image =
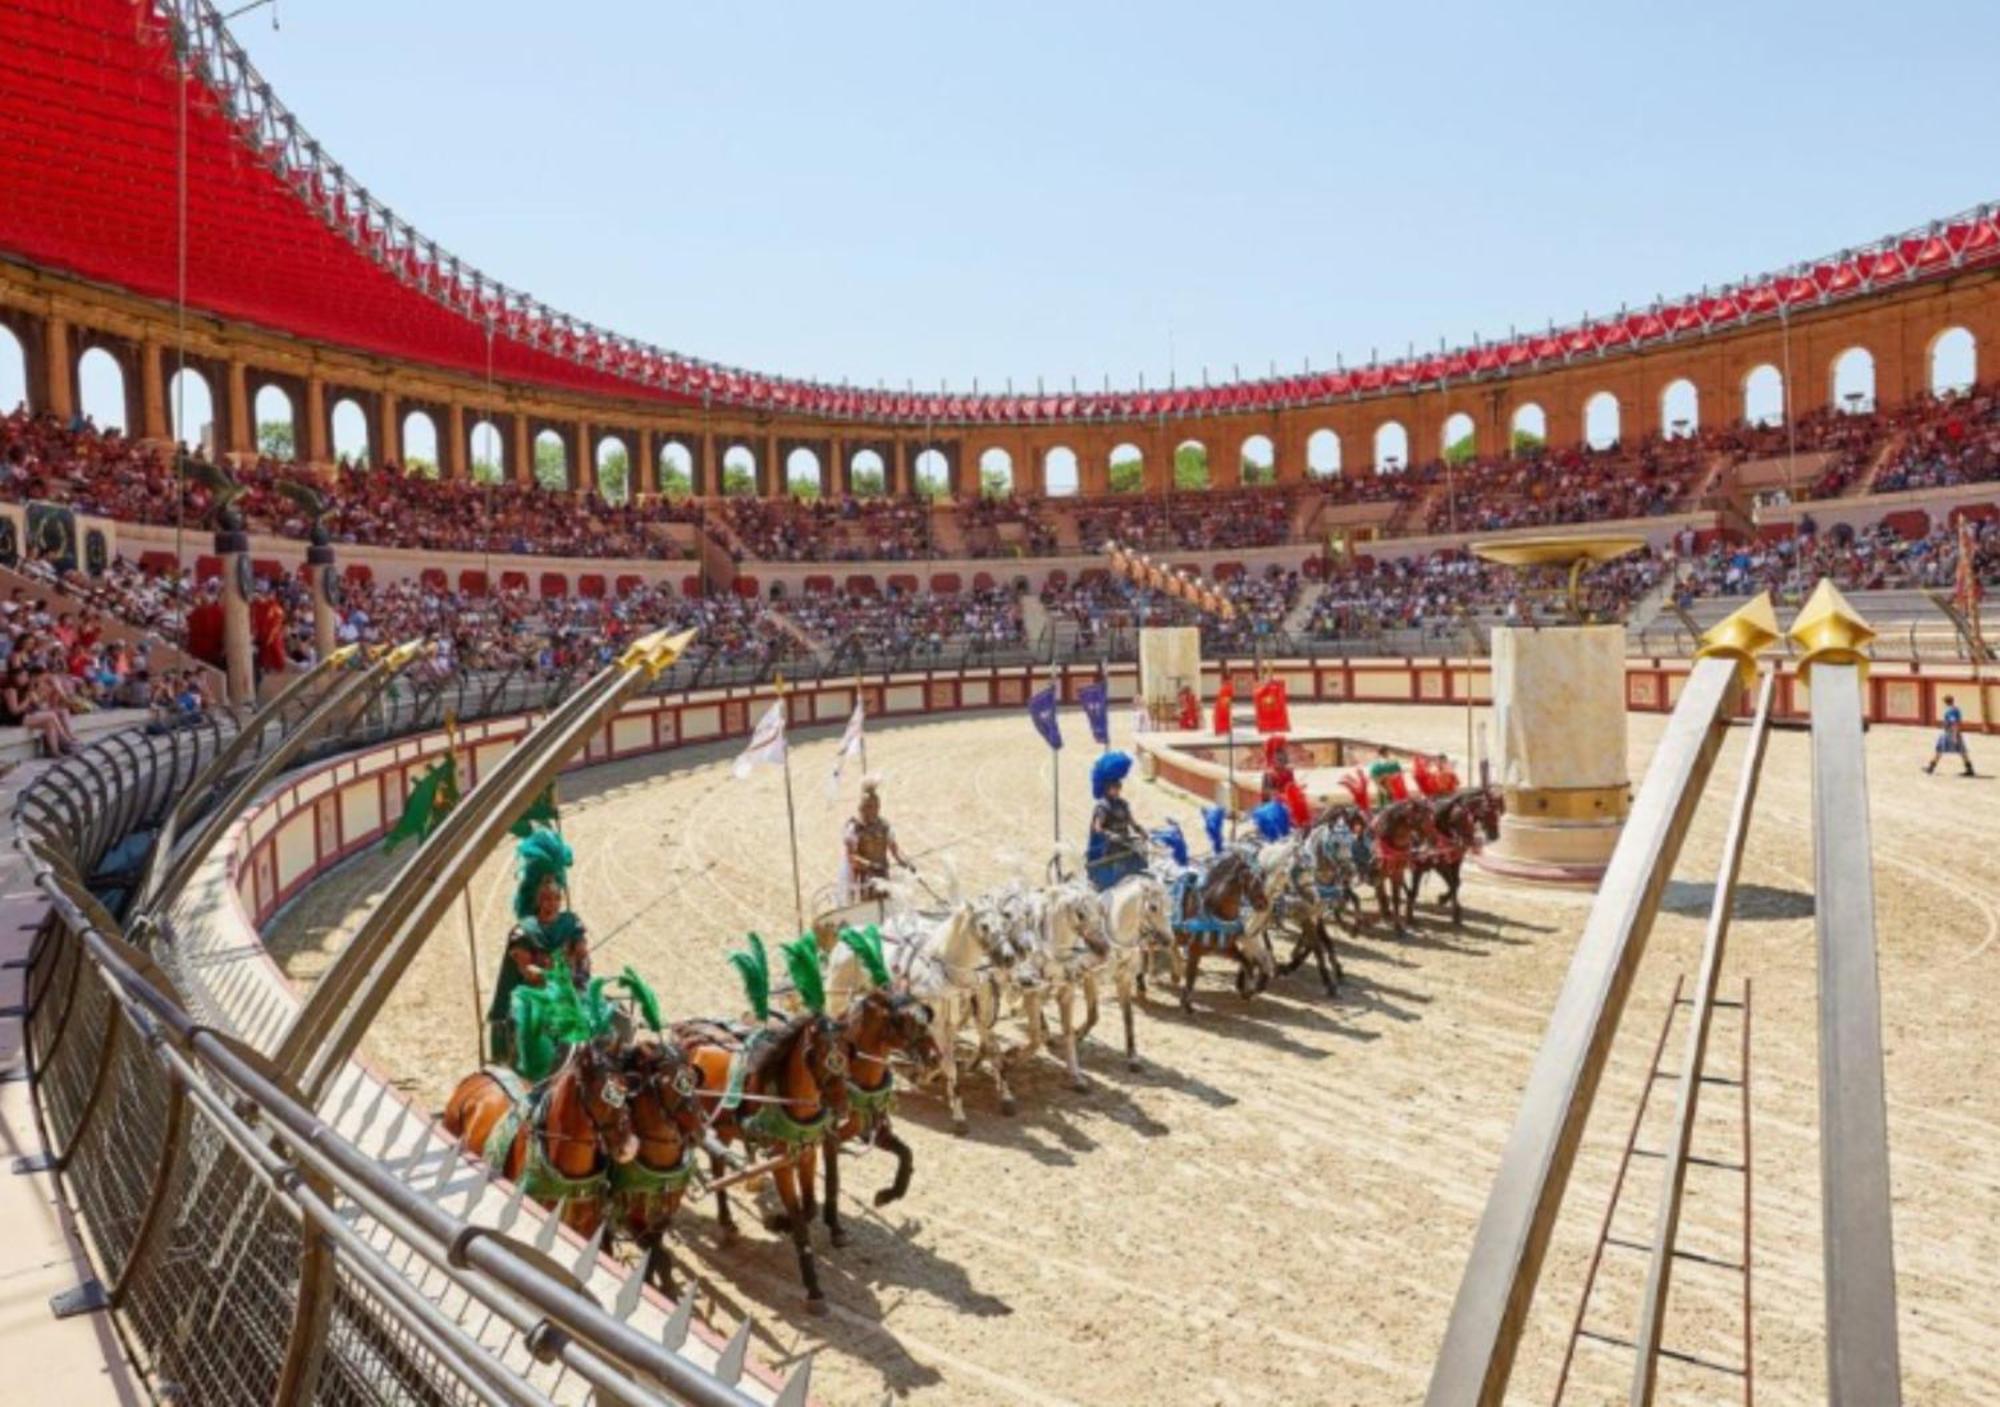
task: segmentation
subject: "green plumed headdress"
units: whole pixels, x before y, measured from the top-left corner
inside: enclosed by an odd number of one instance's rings
[[[516,848],[517,888],[514,903],[516,919],[526,919],[534,915],[536,895],[544,879],[553,878],[560,885],[566,885],[567,874],[574,860],[573,852],[560,835],[548,830],[538,830],[519,840]]]
[[[839,933],[839,940],[851,950],[873,986],[883,989],[891,985],[892,980],[885,956],[883,943],[877,925],[869,925],[862,927],[843,927]]]
[[[816,1014],[825,1014],[826,994],[819,963],[818,941],[809,934],[785,945],[781,949],[794,989],[802,1006]]]
[[[637,1008],[646,1025],[656,1034],[661,1032],[663,1024],[660,1004],[656,993],[631,965],[627,965],[613,983]]]
[[[770,1017],[771,972],[768,952],[760,935],[752,931],[748,936],[749,949],[730,952],[727,958],[739,973],[751,1011],[761,1021]]]

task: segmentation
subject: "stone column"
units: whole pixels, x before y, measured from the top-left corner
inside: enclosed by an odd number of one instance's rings
[[[392,389],[384,388],[378,396],[378,431],[376,436],[378,468],[393,464],[400,470],[408,468],[404,463],[400,406],[398,397]]]
[[[75,414],[77,403],[76,370],[70,355],[69,325],[65,319],[51,313],[44,321],[44,332],[47,391],[47,411],[66,422]]]
[[[325,661],[337,646],[338,612],[333,602],[335,563],[335,548],[327,541],[324,529],[314,528],[314,540],[307,551],[313,609],[314,645],[316,660]]]
[[[159,343],[150,340],[142,343],[140,356],[141,398],[141,438],[164,443],[170,435],[166,411],[163,349]]]
[[[222,564],[224,646],[228,699],[234,706],[247,706],[255,703],[255,679],[248,596],[244,588],[249,571],[249,540],[239,517],[230,509],[223,528],[215,533],[214,549]]]
[[[760,456],[759,492],[766,497],[778,497],[786,492],[785,466],[778,460],[778,443],[774,433],[767,432],[763,438]]]
[[[698,438],[698,462],[692,466],[691,479],[694,496],[704,498],[719,496],[721,491],[721,467],[719,462],[716,439],[712,431],[704,431]]]
[[[1499,840],[1486,850],[1481,862],[1504,874],[1563,881],[1586,881],[1601,875],[1617,842],[1629,805],[1625,679],[1625,628],[1622,624],[1540,628],[1500,627],[1491,632],[1495,781],[1502,789],[1507,804]]]
[[[247,370],[242,360],[231,359],[226,368],[226,388],[227,406],[225,454],[230,457],[255,457],[257,445],[248,393]]]
[[[447,407],[447,425],[443,443],[440,447],[440,475],[447,480],[463,480],[467,475],[466,430],[463,405],[454,402]]]
[[[315,375],[308,375],[305,384],[305,442],[303,448],[305,461],[313,467],[322,468],[329,462],[328,443],[328,424],[324,381]]]
[[[899,438],[894,441],[892,462],[889,467],[890,476],[889,491],[892,496],[905,496],[911,492],[911,459],[907,441]]]
[[[851,493],[851,484],[846,461],[843,442],[836,436],[827,441],[827,462],[825,466],[825,475],[829,496],[844,497]]]
[[[526,484],[534,482],[532,440],[526,415],[516,412],[512,420],[512,447],[508,457],[510,461],[508,467],[511,472],[504,476],[517,484]]]
[[[657,450],[652,428],[641,426],[636,433],[636,453],[638,462],[630,466],[628,473],[628,495],[655,495],[659,492]]]
[[[586,421],[578,421],[573,429],[572,450],[573,467],[570,479],[571,489],[579,494],[597,489],[597,467],[590,427]]]

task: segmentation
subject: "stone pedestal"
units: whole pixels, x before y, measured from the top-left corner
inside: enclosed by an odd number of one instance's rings
[[[312,599],[315,661],[325,661],[337,647],[338,613],[333,601],[335,554],[333,546],[315,543],[307,551]]]
[[[239,531],[225,531],[216,533],[215,545],[223,566],[223,592],[222,601],[227,688],[230,705],[249,706],[255,701],[255,678],[248,595],[250,569],[247,535]]]
[[[1155,727],[1176,727],[1181,688],[1191,688],[1199,696],[1201,689],[1201,664],[1200,631],[1194,627],[1143,627],[1140,632],[1140,696],[1149,717]]]
[[[1621,625],[1502,628],[1493,631],[1492,686],[1495,730],[1495,782],[1503,788],[1506,806],[1499,839],[1481,854],[1478,862],[1493,871],[1527,879],[1583,884],[1601,876],[1615,846],[1629,806],[1625,688],[1625,631]]]

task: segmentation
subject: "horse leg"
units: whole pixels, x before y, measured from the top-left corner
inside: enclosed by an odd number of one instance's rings
[[[846,1246],[850,1238],[840,1221],[838,1205],[840,1188],[839,1159],[841,1142],[840,1129],[833,1128],[828,1130],[821,1144],[825,1175],[825,1194],[823,1210],[823,1220],[829,1232],[831,1244],[836,1247]],[[810,1156],[805,1164],[810,1167]],[[808,1191],[808,1208],[810,1203]]]
[[[1128,1069],[1137,1069],[1139,1065],[1135,1044],[1134,993],[1134,980],[1129,970],[1121,966],[1117,975],[1118,994],[1121,1007],[1124,1035],[1125,1053]],[[1143,970],[1139,978],[1143,981]]]
[[[912,1150],[894,1134],[886,1120],[878,1124],[874,1136],[875,1145],[893,1155],[898,1165],[891,1185],[874,1193],[874,1205],[879,1208],[898,1200],[907,1194],[912,1178],[914,1160]]]
[[[1456,862],[1443,871],[1448,890],[1448,898],[1452,911],[1454,928],[1462,928],[1464,923],[1460,891],[1462,872],[1462,862]]]
[[[666,1235],[667,1219],[663,1218],[661,1222],[650,1234],[648,1245],[648,1263],[645,1271],[649,1283],[669,1298],[678,1299],[671,1253],[668,1248]]]
[[[1077,1031],[1075,1039],[1080,1042],[1086,1039],[1097,1023],[1099,1014],[1099,996],[1095,971],[1086,972],[1081,980],[1085,1003],[1085,1019]]]
[[[940,1006],[938,1043],[941,1054],[940,1068],[954,1133],[963,1136],[969,1129],[959,1088],[956,1044],[958,1017],[956,998],[947,998]]]
[[[725,1242],[737,1240],[739,1231],[728,1196],[727,1189],[719,1187],[715,1192],[718,1224]],[[712,1154],[710,1159],[711,1177],[719,1181],[729,1171],[727,1163],[719,1154]]]
[[[1190,942],[1183,956],[1177,947],[1176,953],[1184,973],[1180,1003],[1183,1012],[1192,1015],[1194,1011],[1192,998],[1199,967],[1199,950]]]
[[[773,1177],[785,1210],[785,1214],[806,1291],[809,1311],[819,1315],[826,1312],[825,1298],[820,1285],[809,1232],[809,1220],[804,1212],[800,1194],[799,1171],[805,1164],[785,1164],[774,1171]]]
[[[1071,1090],[1078,1092],[1084,1092],[1088,1087],[1080,1069],[1078,1054],[1079,1035],[1075,1028],[1074,993],[1072,986],[1066,983],[1056,996],[1063,1035],[1065,1063],[1068,1069]]]

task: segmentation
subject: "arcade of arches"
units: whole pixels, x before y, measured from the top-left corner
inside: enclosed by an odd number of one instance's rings
[[[1500,457],[1537,444],[1608,446],[1633,437],[1682,435],[1736,420],[1768,425],[1819,410],[1864,411],[1922,393],[1959,391],[2000,365],[2000,270],[1896,288],[1869,297],[1633,353],[1597,355],[1495,378],[1253,413],[1009,426],[832,422],[778,412],[706,411],[653,401],[481,383],[423,366],[384,362],[204,317],[178,342],[175,322],[162,306],[36,270],[0,269],[0,410],[19,403],[165,443],[175,438],[222,456],[270,455],[597,491],[613,502],[650,494],[1079,494],[1190,489],[1407,470],[1436,458]]]

